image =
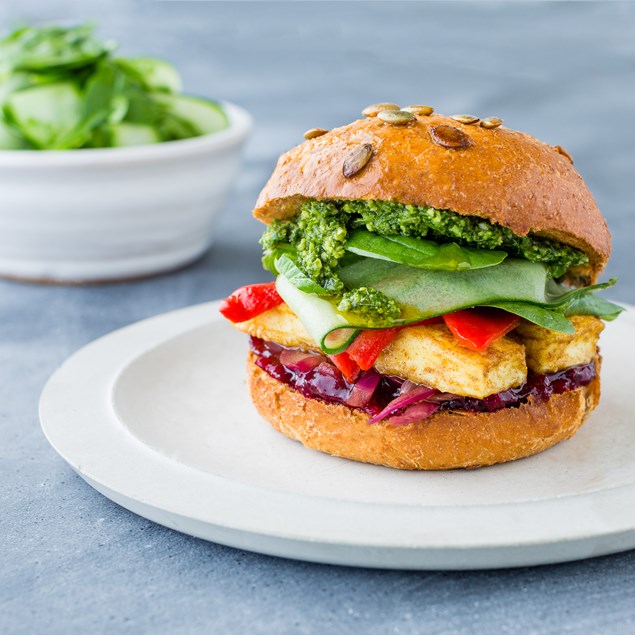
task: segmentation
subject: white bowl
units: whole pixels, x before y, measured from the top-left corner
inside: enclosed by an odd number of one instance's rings
[[[76,283],[126,279],[145,276],[176,268],[194,260],[205,252],[211,244],[213,218],[224,203],[239,168],[241,148],[252,126],[252,119],[244,109],[229,103],[222,103],[230,119],[230,127],[224,131],[191,139],[144,146],[68,151],[0,151],[0,276],[36,281]]]

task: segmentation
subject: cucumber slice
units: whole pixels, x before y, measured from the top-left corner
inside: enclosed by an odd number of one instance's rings
[[[20,72],[15,73],[4,75],[0,77],[0,105],[5,103],[11,94],[20,90],[50,83],[67,82],[67,76],[57,75],[52,73],[44,74]]]
[[[298,317],[307,331],[320,346],[323,351],[328,354],[336,354],[346,349],[359,333],[358,329],[351,325],[350,321],[336,310],[332,303],[315,295],[303,292],[297,288],[281,273],[276,280],[276,289],[285,302]]]
[[[24,73],[16,73],[9,76],[3,76],[2,81],[0,81],[0,104],[4,104],[10,95],[16,91],[24,89],[33,85],[30,74]]]
[[[182,84],[180,75],[176,68],[171,64],[161,59],[145,58],[129,58],[116,60],[122,67],[135,73],[149,90],[156,91],[164,91],[170,93],[179,93],[182,89]]]
[[[16,92],[10,95],[4,108],[5,115],[10,124],[17,128],[22,135],[36,147],[44,149],[56,149],[56,141],[62,138],[76,127],[81,120],[83,99],[78,87],[72,82],[48,84],[26,89]]]
[[[347,288],[371,287],[382,292],[402,306],[415,308],[422,318],[431,317],[468,307],[502,301],[517,301],[541,304],[546,303],[545,290],[548,278],[546,268],[541,264],[519,259],[507,259],[497,266],[465,271],[433,271],[415,268],[386,261],[366,258],[353,264],[339,269],[338,273]]]
[[[123,147],[143,145],[157,143],[161,141],[160,137],[156,130],[149,126],[141,124],[127,123],[118,123],[110,127],[112,146],[117,147]]]
[[[28,149],[29,145],[24,138],[19,135],[16,131],[3,121],[0,119],[0,150],[15,150]]]
[[[229,126],[229,120],[226,114],[220,105],[216,102],[197,97],[179,95],[155,94],[154,98],[172,113],[191,125],[200,135],[209,134],[221,131]]]

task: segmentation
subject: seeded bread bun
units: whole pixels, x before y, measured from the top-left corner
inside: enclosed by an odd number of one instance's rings
[[[420,422],[397,427],[384,422],[369,425],[369,416],[360,410],[306,398],[298,392],[271,377],[254,363],[255,356],[250,352],[247,365],[248,378],[252,399],[258,411],[276,430],[310,448],[347,459],[409,470],[435,470],[479,467],[526,457],[540,452],[573,435],[597,405],[600,393],[599,358],[595,360],[599,375],[586,387],[553,396],[546,401],[532,399],[517,408],[511,407],[488,413],[440,412]]]
[[[490,129],[480,126],[478,122],[467,125],[445,116],[417,116],[415,120],[402,125],[386,123],[377,117],[368,117],[306,141],[281,156],[273,174],[258,198],[254,212],[256,218],[266,223],[295,215],[302,203],[308,199],[382,200],[452,210],[462,215],[478,216],[507,227],[520,236],[530,233],[561,241],[584,251],[590,257],[590,267],[580,275],[594,281],[605,266],[610,254],[610,235],[605,221],[590,192],[565,151],[545,144],[526,134],[502,127]],[[344,162],[348,160],[347,173],[363,164],[367,154],[371,159],[349,177],[343,175]]]

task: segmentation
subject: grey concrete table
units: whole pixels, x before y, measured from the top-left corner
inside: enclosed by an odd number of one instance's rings
[[[222,296],[240,284],[264,279],[256,241],[261,229],[248,214],[279,153],[301,140],[302,131],[313,126],[330,127],[350,121],[368,103],[387,100],[403,103],[431,103],[441,111],[502,116],[508,124],[570,150],[614,230],[614,254],[607,273],[622,278],[612,297],[635,303],[633,185],[635,178],[635,7],[626,3],[320,3],[153,3],[24,1],[0,4],[0,21],[8,26],[22,19],[98,19],[103,33],[121,40],[127,53],[163,55],[179,64],[188,90],[235,101],[253,112],[257,126],[236,191],[217,223],[217,241],[207,257],[183,271],[139,283],[85,288],[57,288],[0,282],[0,633],[200,632],[301,633],[488,633],[633,632],[635,628],[635,552],[542,568],[467,573],[393,572],[305,564],[239,551],[178,534],[125,511],[86,486],[48,446],[38,428],[37,399],[47,377],[73,351],[102,334],[148,316]]]

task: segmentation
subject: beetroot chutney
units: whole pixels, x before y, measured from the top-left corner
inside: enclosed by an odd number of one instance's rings
[[[341,373],[325,356],[311,352],[304,352],[304,363],[285,365],[280,361],[280,356],[286,351],[298,351],[251,336],[250,347],[257,358],[255,363],[270,376],[300,392],[304,397],[355,407],[350,402],[356,384],[362,383],[367,374],[378,372],[373,370],[367,371],[354,383],[348,382]],[[479,412],[490,412],[507,407],[516,407],[527,401],[530,395],[545,401],[553,394],[560,394],[589,384],[596,376],[595,364],[591,363],[573,366],[564,370],[549,374],[529,373],[526,382],[520,386],[480,399],[438,392],[425,400],[439,404],[438,411],[445,410]],[[379,381],[372,382],[376,386],[369,397],[367,404],[360,409],[372,416],[382,411],[385,406],[400,395],[405,379],[396,376],[379,375]]]

